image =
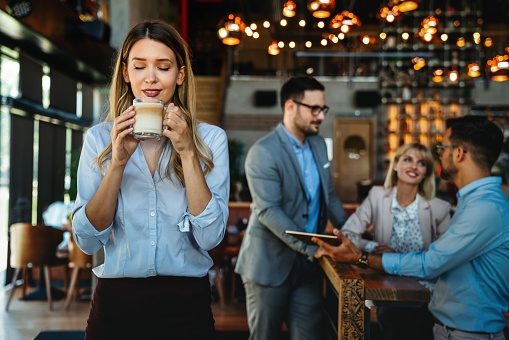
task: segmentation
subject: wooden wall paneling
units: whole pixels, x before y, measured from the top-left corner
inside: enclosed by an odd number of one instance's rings
[[[77,90],[77,82],[73,79],[66,75],[52,68],[50,71],[51,84],[50,97],[50,106],[54,108],[60,109],[66,112],[76,114]]]
[[[40,63],[36,61],[22,53],[21,52],[19,57],[20,67],[20,87],[21,97],[24,99],[28,99],[42,105],[42,78],[43,74],[42,67]]]
[[[39,158],[38,181],[39,185],[38,208],[38,220],[42,220],[42,212],[46,206],[56,201],[63,201],[65,188],[65,167],[66,145],[66,127],[52,124],[41,121],[39,128]]]

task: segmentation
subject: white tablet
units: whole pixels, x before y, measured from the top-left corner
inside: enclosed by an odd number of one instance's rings
[[[310,240],[312,239],[310,238],[315,237],[319,238],[325,242],[334,246],[340,245],[341,241],[335,235],[325,234],[319,234],[303,232],[298,231],[286,230],[286,233],[293,236],[294,237],[307,244],[314,245],[318,245]]]

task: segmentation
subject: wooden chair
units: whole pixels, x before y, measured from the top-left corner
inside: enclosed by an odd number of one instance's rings
[[[57,246],[63,241],[63,231],[49,226],[39,225],[35,226],[29,223],[17,223],[10,226],[10,243],[11,251],[10,264],[15,270],[12,281],[12,288],[5,309],[7,312],[16,288],[16,282],[21,272],[24,272],[23,287],[23,299],[25,298],[27,281],[26,276],[27,269],[34,267],[43,267],[49,309],[52,310],[51,283],[50,267],[58,265],[67,265],[68,258],[61,259],[56,257],[56,252]]]
[[[65,304],[65,310],[69,310],[70,303],[73,296],[78,294],[79,288],[79,276],[80,270],[85,269],[90,269],[92,266],[92,256],[84,253],[75,243],[73,235],[71,230],[71,240],[69,244],[69,261],[68,266],[72,269],[70,285],[68,290],[66,299]]]

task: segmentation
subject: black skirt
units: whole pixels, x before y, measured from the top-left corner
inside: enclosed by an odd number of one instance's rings
[[[87,321],[86,340],[108,339],[186,339],[215,339],[214,321],[211,309],[211,294],[208,276],[202,278],[157,276],[148,278],[122,278],[108,279],[100,278],[94,292],[90,313]]]

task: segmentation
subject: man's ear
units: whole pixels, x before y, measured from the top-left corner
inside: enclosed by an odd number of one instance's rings
[[[461,146],[459,146],[456,150],[457,152],[455,156],[457,162],[461,162],[465,160],[468,156],[467,155],[467,150],[466,150]]]
[[[125,63],[122,63],[122,69],[123,77],[125,82],[128,83],[130,82],[129,77],[127,70],[127,67]]]
[[[296,104],[291,100],[290,99],[286,101],[284,105],[285,110],[284,111],[288,113],[293,114],[296,108]]]

